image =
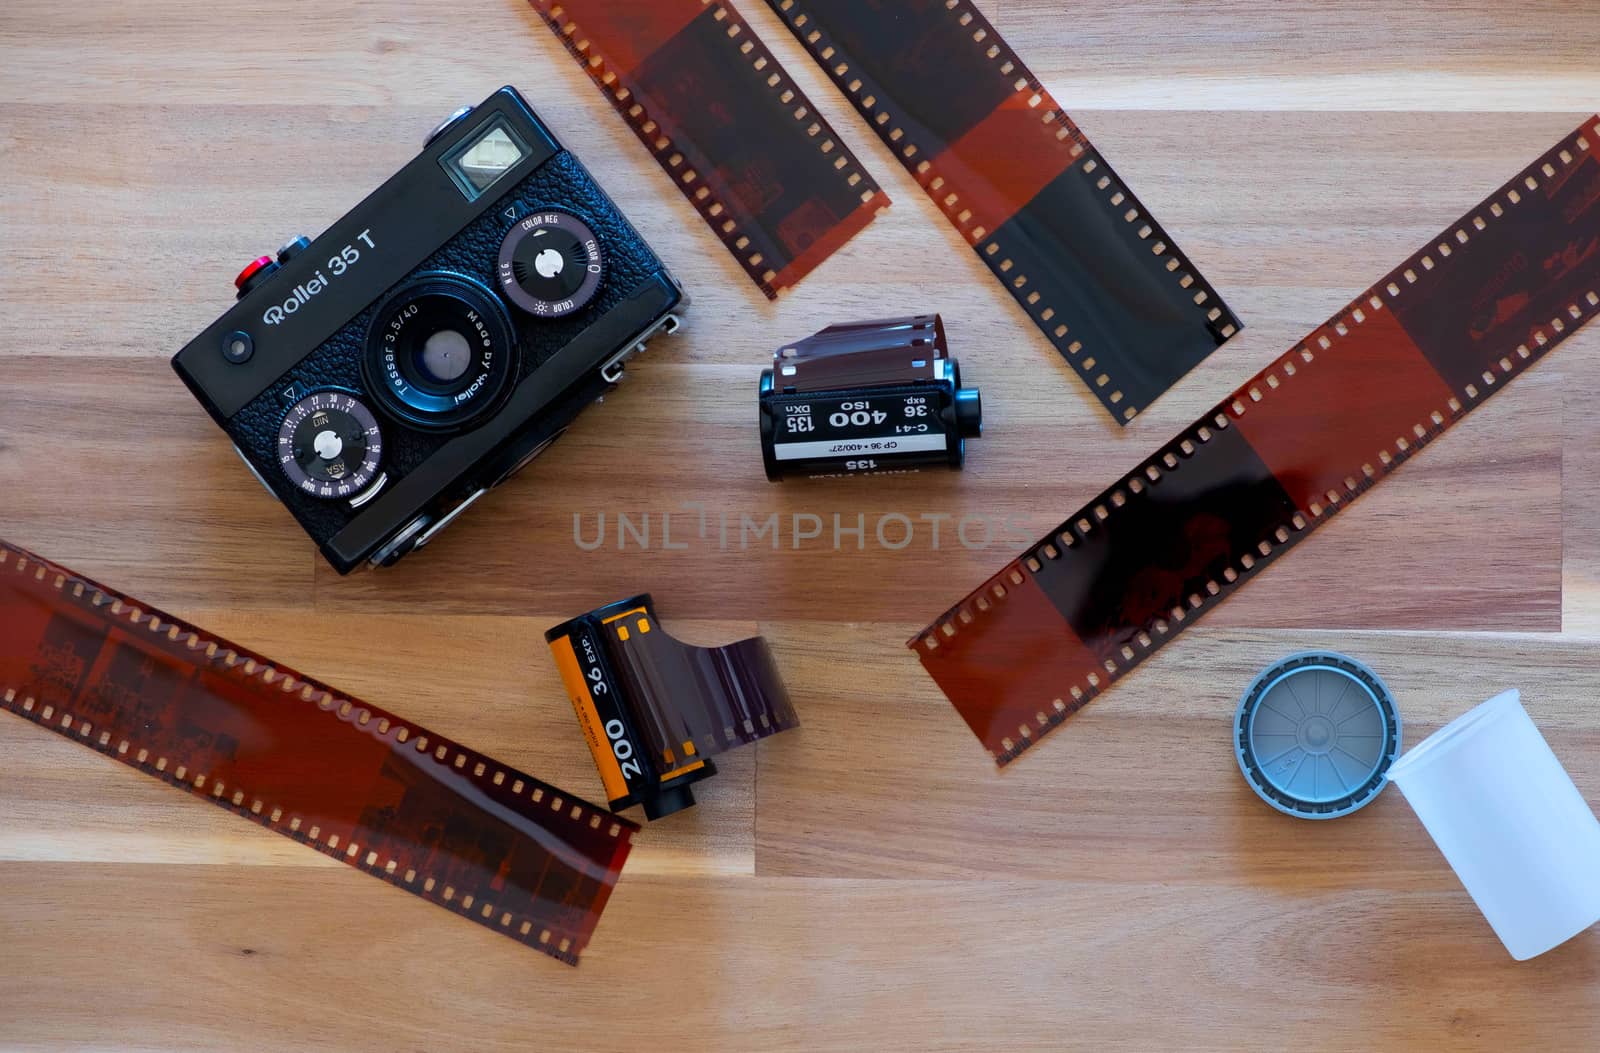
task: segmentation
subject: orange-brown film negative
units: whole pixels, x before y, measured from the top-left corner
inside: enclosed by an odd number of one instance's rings
[[[767,0],[772,7],[1048,339],[1120,425],[1129,421],[1237,332],[1242,324],[1165,230],[971,0]]]
[[[617,880],[637,825],[397,716],[337,692],[303,675],[0,541],[0,707],[513,939],[575,965]]]
[[[1367,490],[1600,312],[1600,118],[1592,118],[1320,327],[910,641],[925,666],[999,764],[1008,763]]]
[[[532,4],[769,299],[800,280],[868,225],[890,201],[728,0],[531,0]]]

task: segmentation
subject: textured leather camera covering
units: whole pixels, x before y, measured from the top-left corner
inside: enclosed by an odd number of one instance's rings
[[[462,274],[494,288],[495,268],[501,241],[514,224],[505,211],[514,207],[519,218],[534,210],[555,209],[578,215],[601,240],[606,268],[602,288],[595,301],[569,318],[542,321],[508,306],[518,335],[521,355],[516,382],[531,376],[543,362],[627,298],[629,292],[663,270],[659,260],[572,153],[561,153],[508,193],[501,201],[420,265],[416,272],[447,271]],[[266,390],[228,422],[227,430],[288,509],[320,546],[336,535],[354,516],[342,502],[319,501],[290,486],[278,464],[275,451],[280,423],[294,400],[284,394],[292,386],[303,392],[320,388],[338,388],[362,394],[375,410],[377,401],[364,393],[360,363],[366,347],[367,328],[381,300],[408,281],[408,276],[370,305],[350,305],[361,313],[279,382]],[[429,459],[452,435],[415,430],[380,414],[385,444],[383,469],[393,483]],[[589,390],[550,416],[563,417],[556,431],[596,396]],[[472,480],[460,488],[464,491],[494,480]],[[618,347],[595,359],[597,369]],[[640,318],[638,328],[645,329],[656,319]]]

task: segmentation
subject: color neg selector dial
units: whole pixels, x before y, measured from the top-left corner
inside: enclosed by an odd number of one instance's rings
[[[539,210],[516,223],[502,243],[497,270],[498,283],[506,299],[519,308],[541,318],[560,318],[573,314],[591,302],[599,290],[604,270],[604,258],[597,238],[586,224],[568,213]]]
[[[291,482],[307,495],[328,500],[356,497],[376,480],[382,455],[382,432],[372,411],[353,396],[339,391],[322,391],[308,396],[292,406],[281,425],[277,447],[280,464]]]

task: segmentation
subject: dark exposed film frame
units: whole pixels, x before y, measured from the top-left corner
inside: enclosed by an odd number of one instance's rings
[[[1349,505],[1600,312],[1600,118],[1593,117],[1239,389],[955,606],[946,611],[907,642],[1002,766],[1015,759],[1316,529]],[[1414,417],[1392,441],[1343,466],[1341,482],[1296,506],[1250,544],[1233,550],[1220,570],[1167,597],[1160,614],[1136,624],[1118,624],[1110,639],[1091,642],[1078,637],[1042,582],[1075,551],[1116,532],[1124,519],[1138,516],[1166,480],[1177,478],[1224,440],[1249,443],[1235,435],[1263,406],[1298,384],[1317,384],[1312,364],[1366,333],[1393,323],[1394,313],[1418,309],[1412,287],[1447,275],[1466,246],[1499,223],[1507,223],[1512,249],[1537,262],[1574,255],[1578,260],[1544,298],[1556,305],[1546,316],[1511,319],[1526,334],[1473,350],[1484,355],[1465,365],[1435,350],[1454,376],[1439,375],[1450,394]],[[1042,658],[1033,665],[1060,674],[1051,692],[997,703],[970,689],[973,677],[948,664],[974,633],[985,640],[985,669],[1009,655],[1018,633],[1027,633],[1036,658],[1076,644],[1094,658],[1063,670]],[[1532,226],[1527,215],[1542,188],[1570,188],[1587,161],[1567,222]],[[1035,614],[1007,627],[1007,639],[989,636],[1024,594]],[[1568,226],[1582,215],[1597,231],[1573,236]],[[1460,303],[1439,303],[1434,312],[1461,312]]]

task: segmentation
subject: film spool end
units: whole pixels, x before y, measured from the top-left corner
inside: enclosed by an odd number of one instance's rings
[[[696,803],[690,786],[686,785],[675,788],[663,789],[659,794],[643,798],[641,803],[648,820],[652,822],[693,807]]]
[[[959,436],[963,439],[975,439],[982,437],[982,403],[980,390],[976,388],[958,388],[955,394],[954,408]]]

